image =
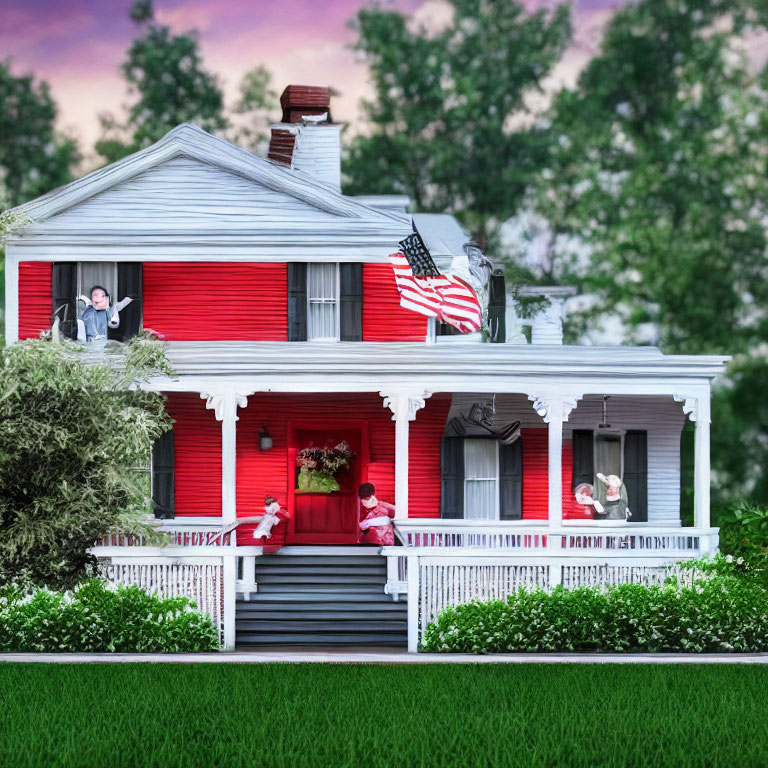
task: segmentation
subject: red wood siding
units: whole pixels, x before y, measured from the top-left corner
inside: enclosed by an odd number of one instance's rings
[[[395,282],[393,268],[388,264],[373,264],[365,263],[363,267],[363,341],[391,342],[396,341],[425,341],[428,319],[424,316],[400,306],[400,298]]]
[[[521,438],[523,442],[523,487],[522,491],[523,519],[548,519],[548,430],[544,428],[529,428],[521,430]]]
[[[382,397],[373,393],[317,394],[281,394],[257,393],[249,398],[247,408],[239,410],[237,430],[237,513],[240,517],[261,513],[264,496],[273,493],[281,504],[287,504],[288,488],[288,444],[287,425],[290,420],[299,423],[303,421],[368,420],[370,448],[369,480],[377,486],[377,496],[385,501],[394,502],[394,426],[390,409],[384,408]],[[259,434],[264,424],[273,437],[273,448],[268,451],[259,451]],[[254,526],[240,526],[238,539],[246,543]]]
[[[285,264],[255,263],[224,263],[148,262],[143,265],[143,326],[168,340],[183,341],[221,341],[226,340],[287,341],[287,269]]]
[[[409,431],[409,517],[422,518],[440,518],[441,480],[440,447],[451,402],[451,395],[446,393],[437,393],[426,400],[425,407],[417,412],[415,421],[410,422]]]
[[[166,405],[167,411],[174,420],[174,488],[176,516],[221,516],[222,481],[221,462],[221,423],[216,420],[213,410],[206,409],[206,403],[197,393],[169,393]]]
[[[37,338],[41,331],[49,329],[52,307],[52,262],[19,262],[19,281],[18,290],[19,312],[19,339]]]

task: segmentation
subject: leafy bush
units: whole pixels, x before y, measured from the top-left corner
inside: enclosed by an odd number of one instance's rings
[[[218,648],[217,631],[208,615],[195,610],[195,604],[185,598],[160,598],[135,586],[121,586],[114,592],[100,580],[94,579],[82,583],[72,591],[58,592],[42,589],[26,593],[13,585],[0,589],[0,652],[186,652],[214,650]]]
[[[724,515],[720,522],[719,543],[720,551],[735,557],[741,557],[750,563],[768,568],[768,509],[758,507],[748,504],[743,504]]]
[[[571,591],[558,586],[552,592],[520,590],[503,601],[476,602],[443,610],[435,623],[427,626],[422,650],[434,652],[468,652],[472,653],[562,651],[649,652],[755,652],[768,650],[768,599],[761,574],[738,558],[719,556],[712,560],[697,561],[690,565],[700,572],[688,586],[672,577],[664,587],[627,584],[606,588],[578,588]]]
[[[87,349],[72,343],[55,344],[40,340],[22,342],[3,349],[0,358],[0,562],[0,585],[25,576],[37,585],[60,589],[70,588],[82,580],[96,560],[87,552],[94,542],[108,533],[136,533],[151,537],[153,532],[143,520],[150,508],[144,475],[134,468],[149,465],[150,446],[170,425],[162,394],[142,391],[132,386],[148,376],[169,371],[162,345],[142,337],[123,345],[115,343],[104,354],[105,363],[90,364]]]

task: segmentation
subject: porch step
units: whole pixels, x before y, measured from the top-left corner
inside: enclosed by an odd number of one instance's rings
[[[258,589],[246,600],[239,596],[236,605],[236,643],[238,647],[281,645],[367,645],[404,646],[407,641],[407,602],[395,602],[384,591],[386,580],[386,560],[375,551],[351,551],[336,547],[326,555],[315,546],[305,555],[299,547],[291,547],[290,551],[256,558],[255,578]]]

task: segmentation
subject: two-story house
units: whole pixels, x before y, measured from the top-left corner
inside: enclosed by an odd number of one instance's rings
[[[223,644],[399,644],[415,646],[427,620],[444,604],[505,594],[521,585],[582,584],[653,578],[662,565],[716,549],[718,536],[709,519],[709,434],[711,385],[727,358],[665,355],[654,347],[568,347],[561,336],[564,289],[529,289],[544,300],[545,308],[528,322],[518,318],[511,297],[505,315],[488,313],[489,294],[498,309],[500,278],[479,294],[491,332],[462,334],[402,304],[390,257],[413,231],[419,232],[437,269],[446,276],[466,270],[468,236],[451,216],[407,213],[407,197],[342,195],[340,128],[330,120],[329,89],[290,86],[282,95],[283,121],[273,126],[268,159],[261,158],[190,125],[180,125],[155,144],[18,208],[28,222],[8,239],[6,257],[6,342],[35,337],[56,325],[56,332],[83,339],[89,291],[99,285],[113,305],[131,297],[107,335],[118,340],[147,329],[163,340],[176,376],[151,381],[148,387],[165,393],[174,428],[153,448],[153,500],[173,542],[160,550],[117,536],[95,548],[110,578],[195,597],[221,622]],[[335,446],[344,440],[354,455],[334,491],[299,488],[299,452],[308,447]],[[359,483],[373,482],[377,498],[394,503],[401,546],[361,547]],[[694,527],[680,527],[680,440],[685,419],[695,421]],[[289,513],[268,555],[249,523],[223,535],[221,529],[260,513],[271,494]],[[621,513],[607,514],[618,498]]]

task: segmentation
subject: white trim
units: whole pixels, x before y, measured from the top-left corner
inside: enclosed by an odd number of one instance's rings
[[[5,341],[8,346],[19,339],[19,260],[6,249],[5,262]]]

